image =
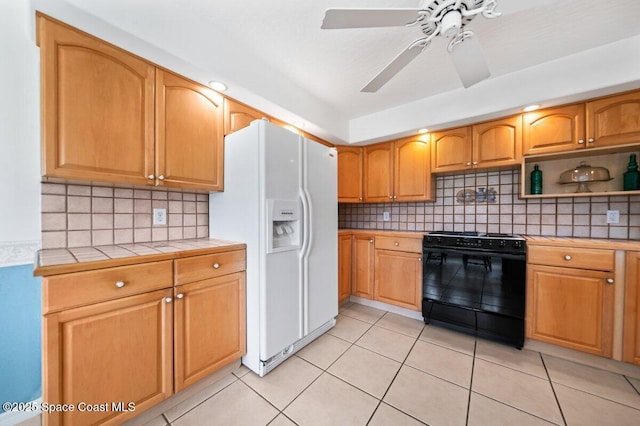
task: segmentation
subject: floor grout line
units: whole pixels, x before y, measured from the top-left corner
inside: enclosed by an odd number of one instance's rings
[[[550,374],[547,367],[543,356],[539,353],[540,358],[546,373],[547,373],[547,377],[553,393],[555,399],[562,418],[563,422],[565,426],[567,425],[567,422],[559,400],[552,380],[551,379]]]

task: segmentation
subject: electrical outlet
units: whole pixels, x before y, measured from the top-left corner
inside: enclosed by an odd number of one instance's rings
[[[383,211],[383,221],[390,221],[390,212],[385,211],[384,213]]]
[[[166,209],[160,208],[154,208],[153,211],[153,225],[166,225],[167,221],[167,218]]]
[[[619,210],[607,210],[607,223],[610,224],[618,224],[619,222]]]

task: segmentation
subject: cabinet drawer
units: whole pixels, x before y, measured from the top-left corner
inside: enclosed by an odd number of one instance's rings
[[[422,253],[422,239],[418,238],[401,237],[375,236],[375,248],[378,249],[392,250],[399,251],[417,253]]]
[[[528,262],[535,264],[595,270],[610,271],[614,270],[615,250],[559,247],[531,245],[527,247],[528,253]]]
[[[219,276],[246,270],[245,250],[237,250],[226,252],[192,257],[176,260],[175,277],[176,286],[177,285],[198,281]]]
[[[52,276],[43,279],[43,310],[45,314],[67,308],[86,305],[107,300],[116,299],[127,296],[170,287],[173,285],[172,278],[172,261],[165,261],[140,264]]]

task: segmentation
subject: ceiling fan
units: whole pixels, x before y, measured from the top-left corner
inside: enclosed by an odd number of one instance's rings
[[[448,50],[464,87],[469,87],[489,77],[490,73],[476,37],[473,31],[464,27],[476,16],[481,14],[486,18],[496,18],[502,14],[496,11],[497,0],[421,0],[419,7],[415,9],[406,8],[368,9],[326,9],[321,29],[336,29],[398,26],[419,27],[424,36],[413,42],[370,81],[360,92],[376,92],[426,48],[436,36],[443,35],[451,39],[448,45]]]

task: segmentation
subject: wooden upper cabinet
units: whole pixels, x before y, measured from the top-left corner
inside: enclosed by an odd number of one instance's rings
[[[636,142],[640,141],[640,91],[636,91],[620,95],[603,98],[586,103],[586,113],[587,147],[591,147],[608,146]]]
[[[394,201],[415,201],[428,200],[432,198],[432,185],[430,161],[431,156],[428,135],[417,135],[417,136],[400,140],[394,142],[394,180],[394,187],[393,196]]]
[[[464,127],[445,130],[440,132],[436,132],[431,135],[432,151],[432,172],[442,172],[462,170],[468,169],[471,165],[472,159],[472,149],[471,126]]]
[[[223,98],[211,89],[166,71],[158,69],[156,75],[156,172],[157,184],[161,186],[194,188],[218,191],[223,190]]]
[[[585,113],[584,104],[575,104],[565,106],[540,110],[523,114],[523,154],[533,154],[569,151],[578,149],[585,144]]]
[[[227,135],[248,126],[253,121],[257,119],[261,119],[267,116],[261,112],[246,105],[229,98],[225,98],[224,103],[224,135]]]
[[[154,173],[154,66],[118,48],[38,13],[37,22],[41,60],[42,134],[42,156],[43,175],[57,178],[112,181],[136,184],[149,184],[147,176]]]
[[[363,148],[359,147],[355,147],[337,146],[338,159],[337,163],[338,173],[338,202],[355,203],[363,201]]]
[[[384,201],[391,202],[393,199],[393,169],[394,165],[393,156],[393,142],[387,142],[366,146],[364,150],[364,202],[379,202]]]
[[[483,123],[472,126],[472,166],[480,168],[502,166],[520,164],[522,157],[522,123],[521,116],[520,115]]]

